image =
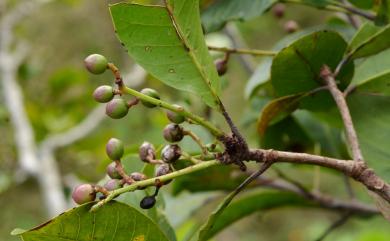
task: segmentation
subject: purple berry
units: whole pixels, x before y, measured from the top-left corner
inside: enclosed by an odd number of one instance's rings
[[[108,180],[104,185],[104,188],[108,190],[109,191],[115,190],[123,186],[122,185],[122,184],[120,180],[116,179],[112,179]]]
[[[277,5],[276,3],[272,9],[273,15],[277,18],[282,18],[284,16],[285,12],[285,5],[281,3],[277,3]]]
[[[112,100],[114,96],[113,89],[112,87],[107,85],[102,85],[104,86],[98,86],[100,87],[96,88],[93,94],[94,99],[98,102],[102,103],[106,103]]]
[[[163,136],[167,141],[172,142],[177,142],[182,140],[184,136],[183,129],[182,127],[176,124],[171,123],[166,126],[163,131]]]
[[[124,147],[123,143],[119,139],[113,138],[112,138],[107,142],[106,147],[106,153],[110,159],[114,161],[116,160],[120,160],[122,157],[124,153]]]
[[[72,194],[72,198],[76,203],[81,205],[82,204],[89,202],[94,201],[96,197],[96,193],[94,187],[90,184],[81,184],[74,189]]]
[[[162,149],[161,153],[161,157],[163,161],[167,163],[171,163],[174,162],[180,158],[181,154],[181,149],[178,145],[174,144],[170,144],[172,145],[167,145]]]
[[[153,207],[155,205],[156,201],[155,196],[147,196],[143,198],[140,203],[140,207],[143,209],[149,209]]]
[[[150,143],[145,141],[139,148],[139,156],[142,161],[148,163],[150,159],[154,160],[156,156],[155,155],[155,149],[153,145],[153,144]]]
[[[216,67],[218,75],[220,76],[224,75],[227,71],[227,60],[225,59],[217,59],[214,63]]]
[[[124,100],[120,98],[115,98],[117,99],[112,99],[111,101],[107,103],[106,108],[106,114],[110,117],[114,119],[118,119],[122,118],[127,115],[129,108],[125,100]]]
[[[108,63],[107,59],[103,56],[99,54],[92,54],[85,58],[84,63],[88,71],[94,74],[100,74],[104,73],[107,68],[108,64]]]
[[[119,173],[116,168],[116,163],[114,162],[112,162],[107,166],[106,171],[106,172],[110,178],[115,179],[121,179],[122,177]]]
[[[135,181],[141,181],[147,179],[146,175],[145,175],[142,173],[136,172],[134,172],[130,174],[130,177]]]

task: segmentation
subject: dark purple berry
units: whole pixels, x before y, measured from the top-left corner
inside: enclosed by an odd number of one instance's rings
[[[277,5],[276,3],[272,9],[273,15],[277,18],[282,18],[284,16],[285,10],[285,5],[281,3],[277,3]]]
[[[168,174],[172,172],[172,170],[169,165],[170,164],[160,164],[162,165],[158,165],[155,170],[155,176],[157,177],[162,176]],[[171,180],[163,182],[164,186],[165,185],[171,182],[173,180]]]
[[[181,149],[178,145],[174,144],[170,144],[172,145],[167,145],[162,149],[161,153],[161,157],[163,161],[167,163],[171,163],[174,162],[180,158],[181,154]]]
[[[140,91],[140,92],[145,95],[149,96],[156,99],[160,99],[159,93],[155,90],[150,88],[145,88]],[[153,108],[157,106],[153,104],[145,101],[141,100],[142,104],[147,107],[149,108]]]
[[[72,194],[72,198],[76,203],[81,205],[82,204],[89,202],[94,201],[96,197],[96,192],[94,188],[91,184],[81,184],[74,189]]]
[[[116,164],[117,163],[113,162],[111,163],[107,166],[106,171],[109,177],[113,179],[121,179],[122,177],[117,170],[116,165]]]
[[[155,155],[155,149],[153,145],[153,144],[150,143],[145,141],[139,148],[139,155],[140,159],[144,162],[149,162],[149,160],[154,160],[156,156]]]
[[[112,100],[114,96],[113,88],[112,87],[107,85],[102,85],[104,86],[98,86],[100,87],[96,88],[93,94],[94,99],[98,102],[102,103],[106,103]]]
[[[156,201],[155,196],[147,196],[143,198],[140,203],[140,207],[143,209],[149,209],[153,207],[155,205]]]
[[[129,108],[126,101],[120,98],[115,98],[117,99],[112,99],[111,101],[107,103],[106,108],[106,114],[110,117],[114,119],[118,119],[122,118],[127,115]]]
[[[103,56],[99,54],[92,54],[85,58],[84,62],[85,66],[88,70],[90,72],[94,74],[100,74],[104,73],[107,68],[108,64],[108,63],[107,59]]]
[[[227,60],[225,59],[216,59],[214,63],[216,67],[219,77],[220,76],[224,75],[227,71]]]
[[[141,181],[147,179],[146,175],[145,175],[142,173],[136,172],[134,172],[130,174],[130,177],[135,181]]]
[[[168,110],[166,113],[167,118],[172,122],[178,124],[179,124],[185,121],[185,116],[179,113]],[[175,105],[173,106],[182,108],[181,106]]]
[[[109,191],[115,190],[121,187],[122,187],[122,182],[120,180],[116,179],[111,179],[109,180],[104,184],[104,188],[108,190]]]
[[[172,123],[166,126],[163,131],[163,138],[170,142],[177,142],[182,140],[184,136],[183,129],[182,127],[176,124],[172,124]]]
[[[109,158],[114,161],[116,160],[120,160],[122,157],[124,153],[124,147],[122,141],[119,141],[121,140],[114,138],[112,138],[107,142],[106,147],[106,152]]]

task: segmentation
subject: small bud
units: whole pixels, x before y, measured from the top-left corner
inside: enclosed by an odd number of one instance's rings
[[[135,181],[141,181],[147,179],[146,175],[145,175],[142,173],[136,172],[134,172],[130,174],[130,177]]]
[[[145,88],[140,91],[140,92],[145,95],[147,95],[156,99],[160,99],[159,93],[155,90],[150,88]],[[145,101],[141,100],[142,104],[147,107],[149,108],[153,108],[157,106],[153,104]]]
[[[179,124],[185,121],[185,116],[182,115],[182,114],[168,110],[166,113],[166,115],[169,120],[174,123]],[[175,107],[179,107],[181,106],[175,105],[174,105]]]
[[[139,148],[139,156],[142,161],[148,163],[150,159],[154,160],[156,156],[155,155],[155,149],[153,145],[153,144],[150,143],[145,141]]]
[[[172,142],[177,142],[182,140],[184,136],[183,129],[182,127],[176,124],[169,124],[164,128],[163,132],[163,136],[167,141]]]
[[[143,198],[140,203],[140,207],[143,209],[149,209],[153,207],[155,205],[156,201],[155,196],[147,196]]]
[[[214,63],[216,67],[219,77],[220,76],[224,75],[227,71],[227,60],[225,59],[216,59]]]
[[[172,171],[169,165],[170,164],[160,164],[162,165],[158,165],[155,170],[155,176],[157,177],[165,175],[171,173]],[[170,181],[166,181],[161,184],[164,184],[165,185],[171,182],[173,180],[168,180]]]
[[[96,88],[93,94],[93,98],[98,102],[102,103],[106,103],[112,100],[114,96],[113,89],[112,87],[107,85],[102,85],[104,86],[98,86],[100,87]]]
[[[174,144],[170,144],[172,145],[167,145],[162,149],[161,153],[161,157],[163,161],[167,163],[171,163],[174,162],[180,158],[181,154],[181,149],[178,145]]]
[[[272,9],[273,15],[277,18],[282,18],[284,16],[285,10],[285,5],[281,3],[277,3],[277,5],[276,3]]]
[[[106,152],[108,156],[111,160],[120,160],[124,153],[124,147],[122,141],[119,141],[121,140],[115,138],[111,138],[106,145]]]
[[[104,188],[108,190],[108,191],[112,191],[122,187],[122,182],[120,180],[116,179],[112,179],[108,180],[104,185]]]
[[[82,204],[89,202],[94,201],[96,197],[96,193],[94,187],[90,184],[81,184],[74,189],[72,194],[72,198],[76,203],[81,205]]]
[[[104,73],[107,68],[108,64],[108,63],[107,59],[103,56],[99,54],[92,54],[85,58],[84,62],[85,66],[88,70],[90,72],[94,74],[100,74]]]
[[[119,173],[116,168],[116,163],[114,162],[112,162],[107,166],[106,171],[106,172],[110,178],[115,179],[121,179],[122,177]]]
[[[291,33],[296,32],[299,28],[299,26],[297,22],[293,20],[291,20],[287,21],[284,25],[284,29],[287,33]]]
[[[116,98],[107,103],[106,108],[106,114],[110,117],[114,119],[118,119],[122,118],[127,115],[129,109],[127,104],[126,101],[120,98]]]

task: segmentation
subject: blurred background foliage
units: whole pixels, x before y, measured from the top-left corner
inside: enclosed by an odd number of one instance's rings
[[[133,64],[115,36],[107,6],[116,1],[90,0],[58,0],[45,5],[26,19],[15,29],[17,38],[28,42],[31,47],[30,53],[18,70],[19,81],[23,89],[25,107],[34,129],[37,142],[42,141],[47,135],[64,131],[76,125],[97,105],[90,96],[98,85],[111,83],[113,77],[108,73],[94,77],[85,71],[82,60],[90,53],[100,53],[106,56],[125,72],[130,70]],[[239,125],[251,146],[312,153],[348,158],[337,115],[332,115],[334,124],[324,120],[324,113],[313,114],[302,110],[269,128],[265,137],[261,141],[256,131],[256,121],[262,108],[269,100],[269,92],[261,90],[252,92],[248,100],[248,85],[253,74],[245,68],[238,56],[232,56],[227,75],[223,78],[224,88],[222,98],[233,118]],[[93,133],[71,145],[57,151],[56,156],[64,180],[77,179],[86,182],[97,182],[104,177],[105,168],[108,163],[104,149],[106,141],[112,136],[123,140],[130,154],[135,152],[145,139],[159,146],[163,144],[162,129],[168,122],[163,111],[138,107],[131,109],[127,118],[119,120],[105,119]],[[35,180],[18,176],[18,167],[12,129],[6,109],[0,101],[0,205],[3,209],[0,213],[0,239],[6,241],[19,240],[8,233],[15,227],[29,228],[45,220],[46,216],[41,197]],[[314,240],[337,218],[337,214],[324,210],[308,208],[287,207],[253,214],[239,221],[216,236],[214,240],[286,240],[293,241]],[[326,25],[341,29],[344,37],[350,38],[354,31],[344,23],[344,19],[332,13],[300,5],[288,5],[284,17],[278,20],[269,12],[245,22],[231,23],[238,29],[249,48],[273,49],[279,40],[289,35],[284,28],[285,22],[294,19],[302,30]],[[198,192],[190,195],[186,190],[192,185],[191,180],[179,180],[164,191],[167,218],[178,232],[178,241],[216,205],[221,196],[221,191]],[[317,189],[324,193],[346,198],[342,175],[323,168],[307,166],[296,166],[284,164],[278,167],[290,176],[298,180],[309,188]],[[327,240],[344,241],[388,241],[390,236],[389,224],[379,215],[371,218],[351,219],[347,224],[330,235]],[[207,115],[209,110],[194,97],[175,90],[148,76],[134,84],[138,90],[147,86],[158,90],[164,100],[189,106],[190,110]],[[230,41],[224,32],[209,34],[208,39],[217,44]],[[360,185],[352,183],[359,199],[370,203],[371,199]],[[182,147],[190,152],[196,150],[188,139]],[[223,123],[221,116],[211,113],[210,118],[216,123]],[[197,185],[208,184],[209,180],[201,177],[195,180]],[[219,182],[226,184],[227,175],[215,175]],[[131,170],[132,162],[137,162],[136,158],[130,158],[125,163]],[[259,57],[254,59],[257,66],[268,59]],[[203,0],[202,9],[207,8],[213,0]],[[18,0],[5,3],[6,8],[11,8]],[[197,129],[197,133],[208,139],[206,134]],[[68,186],[64,191],[69,194],[72,187]],[[226,186],[225,190],[234,187],[235,183]],[[178,196],[172,197],[171,190]],[[191,217],[186,222],[184,217]],[[146,3],[153,1],[136,1]],[[271,171],[270,176],[277,175]]]

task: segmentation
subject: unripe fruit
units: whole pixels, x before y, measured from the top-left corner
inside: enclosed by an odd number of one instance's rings
[[[119,141],[121,140],[115,138],[111,138],[106,145],[106,152],[108,156],[111,160],[120,160],[123,155],[124,151],[124,147],[122,141]]]
[[[174,162],[180,158],[181,154],[181,149],[178,145],[174,144],[170,145],[166,145],[162,150],[161,155],[162,160],[167,163],[171,163]]]
[[[172,171],[169,165],[170,164],[160,164],[162,165],[158,165],[155,170],[155,176],[157,177],[165,175],[171,173]],[[162,183],[164,184],[165,185],[171,182],[173,180],[169,180]]]
[[[156,99],[160,99],[159,93],[155,90],[150,88],[145,88],[140,91],[140,92],[145,95],[147,95]],[[145,101],[141,100],[142,104],[147,107],[149,108],[153,108],[157,106],[153,104]]]
[[[168,110],[166,113],[167,118],[172,122],[178,124],[179,124],[185,121],[185,116],[179,113],[171,111]],[[181,106],[175,105],[173,106],[182,108]]]
[[[140,203],[140,207],[143,209],[149,209],[153,207],[155,205],[156,201],[155,196],[147,196],[143,198]]]
[[[94,187],[90,184],[81,184],[74,189],[72,194],[72,198],[76,203],[81,205],[82,204],[89,202],[94,201],[96,197],[96,193]]]
[[[299,26],[297,22],[293,20],[291,20],[287,21],[284,25],[284,29],[287,33],[291,33],[296,32],[299,28]]]
[[[227,71],[227,60],[225,59],[216,59],[214,63],[216,67],[218,75],[220,76],[224,75]]]
[[[163,135],[164,139],[170,142],[177,142],[182,140],[184,136],[183,129],[182,127],[176,124],[168,124],[164,129],[163,131]]]
[[[121,179],[122,177],[119,173],[116,168],[116,164],[117,163],[113,162],[109,164],[106,169],[106,172],[110,178],[115,179]]]
[[[99,54],[92,54],[85,58],[84,62],[85,66],[88,70],[90,72],[94,74],[100,74],[104,73],[107,68],[108,64],[108,63],[107,59],[103,56]]]
[[[106,114],[110,117],[114,119],[118,119],[122,118],[127,115],[129,109],[127,104],[126,101],[120,98],[116,98],[107,103],[106,108]]]
[[[114,96],[113,88],[112,87],[107,85],[102,85],[104,86],[98,86],[100,87],[96,88],[93,94],[93,98],[98,102],[102,103],[106,103],[112,100]]]
[[[281,3],[279,3],[275,5],[272,9],[273,15],[277,18],[282,18],[284,16],[285,10],[285,5]]]
[[[155,149],[153,145],[153,144],[150,143],[145,141],[139,148],[139,156],[142,161],[148,163],[150,159],[154,160],[155,158]]]
[[[108,190],[108,191],[112,191],[117,189],[121,187],[122,187],[122,182],[120,180],[116,179],[112,179],[108,180],[104,185],[104,188]]]
[[[142,173],[136,172],[134,172],[130,174],[130,177],[135,181],[141,181],[147,179],[147,177]]]

